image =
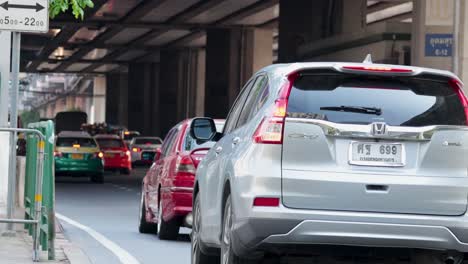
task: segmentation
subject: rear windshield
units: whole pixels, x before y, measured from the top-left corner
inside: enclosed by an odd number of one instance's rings
[[[97,139],[97,141],[100,147],[103,148],[123,148],[124,146],[124,144],[122,140],[116,139]]]
[[[412,77],[381,77],[356,75],[336,73],[328,73],[326,74],[305,74],[295,81],[288,103],[288,117],[294,117],[320,119],[337,123],[356,124],[369,124],[375,122],[383,122],[395,126],[414,126],[412,127],[435,125],[466,125],[464,109],[455,90],[450,87],[447,79],[435,79],[428,76]]]
[[[78,145],[81,147],[97,147],[95,141],[91,138],[74,138],[60,137],[57,139],[56,146],[59,147],[73,147],[74,145]]]
[[[161,139],[157,138],[138,138],[136,139],[135,140],[135,144],[140,145],[158,145],[162,144],[162,143]]]

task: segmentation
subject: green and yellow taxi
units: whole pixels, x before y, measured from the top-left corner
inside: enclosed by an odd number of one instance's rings
[[[60,132],[56,138],[54,155],[55,161],[55,172],[56,176],[90,177],[92,182],[103,183],[104,179],[104,167],[103,154],[100,150],[98,145],[93,137],[92,137],[86,132]]]

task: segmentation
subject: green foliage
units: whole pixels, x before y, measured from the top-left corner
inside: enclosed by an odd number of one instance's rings
[[[66,12],[71,8],[72,12],[76,19],[80,19],[83,20],[84,18],[84,9],[87,8],[93,8],[94,4],[92,0],[50,0],[49,10],[49,14],[51,18],[55,18],[58,14]]]

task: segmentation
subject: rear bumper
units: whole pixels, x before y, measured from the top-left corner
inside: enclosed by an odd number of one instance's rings
[[[335,245],[376,247],[409,248],[443,250],[450,250],[462,252],[468,252],[468,216],[452,217],[444,217],[421,215],[409,215],[324,211],[293,210],[282,207],[280,208],[255,208],[250,217],[235,220],[233,234],[235,252],[240,255],[246,255],[259,249],[268,251],[273,248],[287,250],[286,248],[278,245]]]
[[[181,187],[167,187],[161,189],[162,195],[162,201],[164,205],[165,210],[164,211],[163,217],[165,221],[169,221],[176,217],[184,217],[192,212],[192,206],[193,188]]]
[[[84,174],[96,174],[103,173],[104,166],[103,165],[103,161],[99,159],[88,160],[78,161],[74,161],[66,159],[55,159],[55,171],[58,176],[66,174],[71,174],[75,175]]]
[[[118,158],[110,159],[106,158],[104,161],[104,168],[107,169],[132,169],[131,162],[128,158]]]

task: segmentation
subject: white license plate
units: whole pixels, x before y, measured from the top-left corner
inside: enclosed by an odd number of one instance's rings
[[[362,142],[352,142],[350,146],[349,155],[349,163],[353,165],[370,166],[395,167],[400,167],[405,166],[406,158],[404,145],[400,143],[384,143]]]

